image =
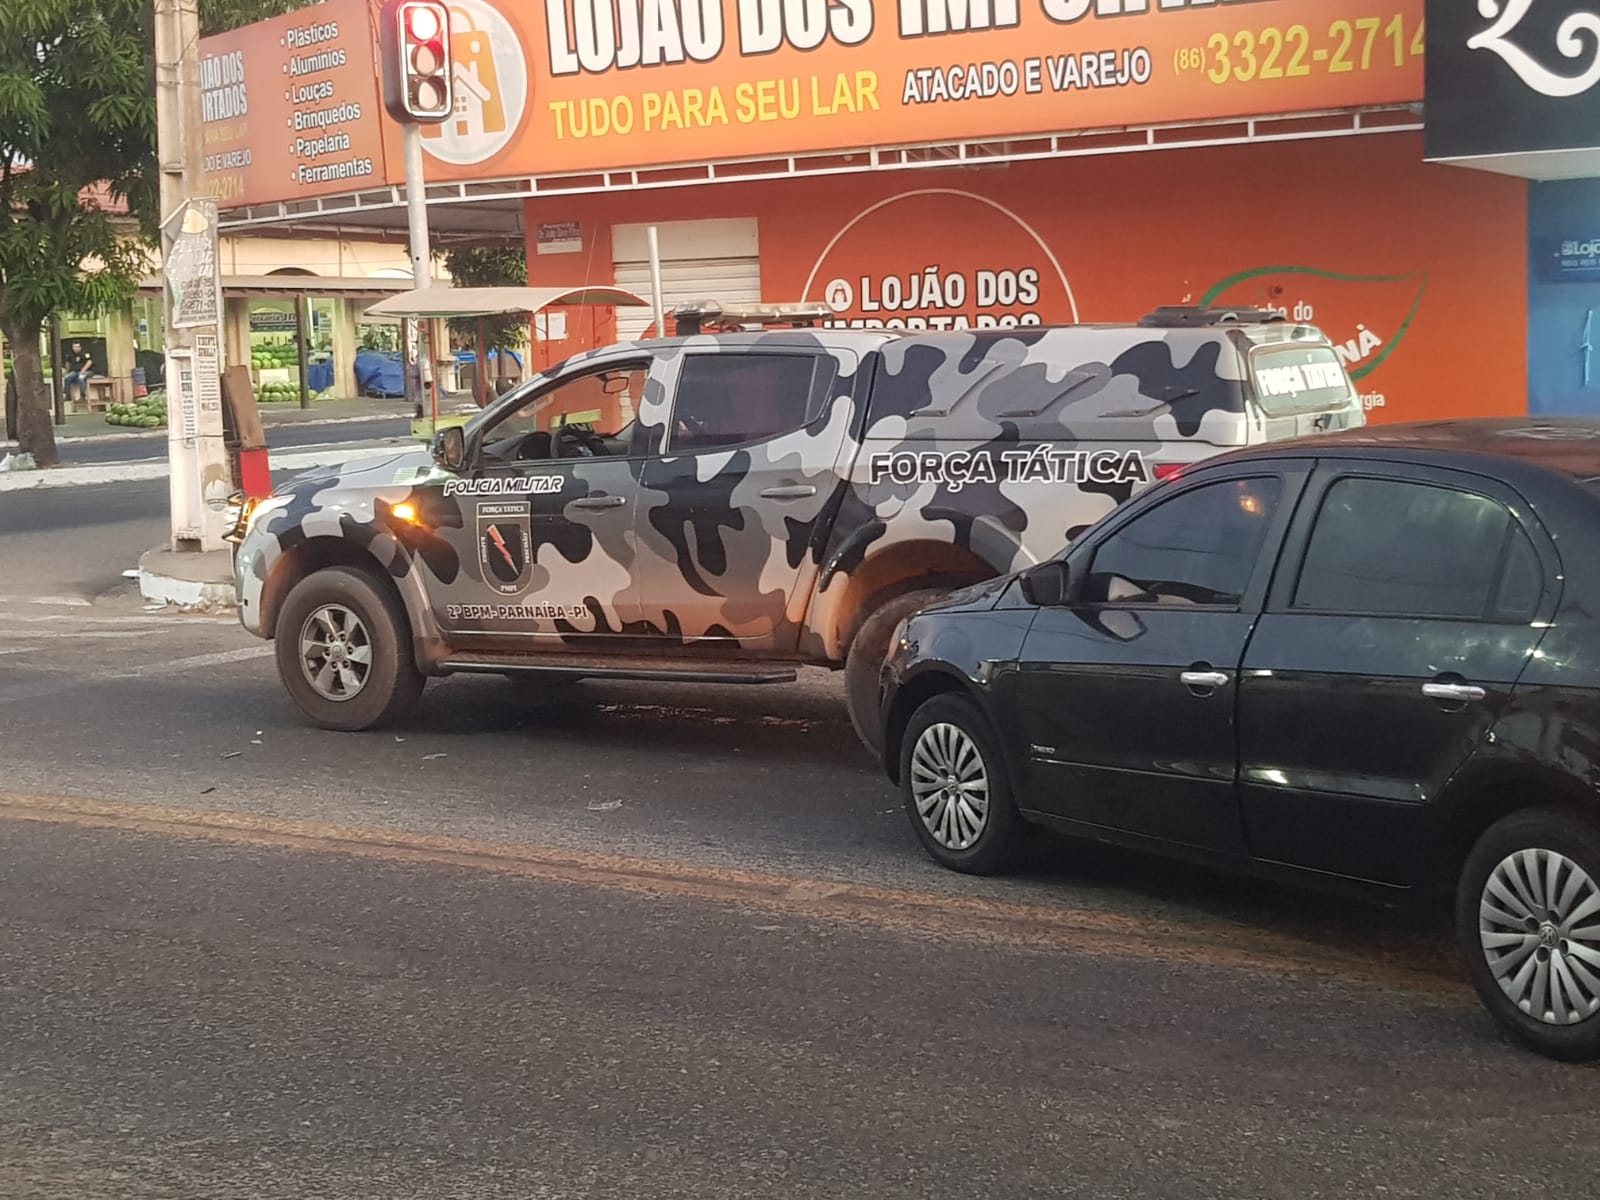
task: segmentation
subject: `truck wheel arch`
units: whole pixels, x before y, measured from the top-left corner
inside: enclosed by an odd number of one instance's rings
[[[408,571],[406,579],[398,579],[373,551],[344,537],[325,535],[309,538],[286,551],[272,567],[262,590],[260,621],[264,635],[271,639],[283,603],[295,585],[318,570],[338,566],[351,567],[368,572],[394,593],[408,615],[419,666],[426,671],[440,644],[440,636],[433,624],[425,596],[407,596],[407,579],[415,584],[414,570]],[[405,553],[397,544],[391,547],[395,556]]]

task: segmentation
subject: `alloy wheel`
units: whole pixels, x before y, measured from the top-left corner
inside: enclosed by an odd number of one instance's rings
[[[366,626],[352,610],[342,605],[328,604],[315,609],[304,622],[300,637],[300,661],[306,680],[318,695],[330,701],[340,702],[352,699],[366,686],[372,667],[372,641]]]
[[[917,812],[930,836],[942,847],[959,852],[973,848],[988,826],[990,810],[990,785],[983,757],[975,741],[957,725],[942,722],[931,725],[920,734],[910,756],[910,784]]]
[[[1551,850],[1529,848],[1507,855],[1488,876],[1479,902],[1479,940],[1492,974],[1507,997],[1524,1013],[1542,1023],[1560,1026],[1577,1024],[1600,1011],[1600,889],[1585,870],[1566,856]]]

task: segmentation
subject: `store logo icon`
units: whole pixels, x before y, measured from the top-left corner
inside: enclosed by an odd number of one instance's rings
[[[1563,19],[1556,31],[1555,45],[1560,54],[1570,60],[1580,60],[1588,50],[1591,59],[1577,75],[1564,75],[1549,70],[1526,51],[1508,40],[1508,35],[1516,30],[1532,8],[1533,0],[1477,0],[1477,10],[1484,19],[1492,22],[1491,26],[1468,39],[1468,50],[1486,49],[1497,55],[1530,89],[1547,97],[1559,99],[1577,96],[1600,84],[1600,15],[1588,11],[1573,12]]]
[[[529,74],[518,34],[502,13],[485,0],[450,0],[451,50],[454,67],[455,110],[452,116],[440,125],[423,127],[424,149],[436,159],[456,165],[471,165],[488,160],[506,148],[520,127],[528,102]]]
[[[851,308],[854,302],[854,293],[849,282],[842,278],[836,278],[829,283],[825,290],[825,301],[832,310],[836,313],[844,312]]]

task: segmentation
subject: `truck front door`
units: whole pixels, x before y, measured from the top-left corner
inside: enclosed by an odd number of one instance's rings
[[[632,527],[642,460],[634,447],[639,428],[634,416],[651,381],[663,386],[671,367],[638,354],[601,361],[588,360],[497,411],[473,437],[472,463],[461,475],[432,484],[442,492],[433,506],[438,534],[455,552],[455,572],[429,572],[429,593],[437,622],[457,649],[515,651],[558,650],[563,644],[620,634],[638,617]]]
[[[789,650],[796,642],[805,599],[818,571],[813,543],[836,495],[853,415],[857,360],[844,351],[824,351],[813,345],[764,341],[686,350],[672,388],[641,413],[657,451],[643,460],[634,526],[638,550],[639,608],[648,634],[680,642],[723,639],[749,649]]]

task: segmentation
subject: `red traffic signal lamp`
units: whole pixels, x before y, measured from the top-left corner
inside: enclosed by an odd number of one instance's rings
[[[396,121],[408,124],[439,124],[453,113],[453,64],[450,51],[450,15],[444,0],[386,0],[379,17],[380,51],[382,62],[382,91],[385,108]]]

